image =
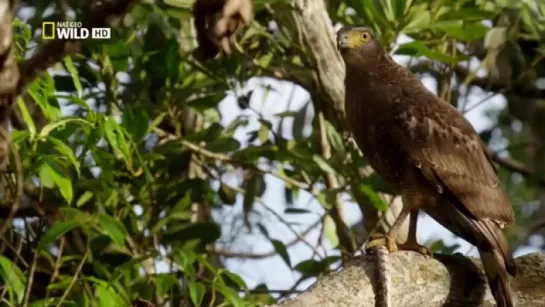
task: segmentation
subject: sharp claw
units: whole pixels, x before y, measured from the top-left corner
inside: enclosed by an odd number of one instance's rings
[[[399,249],[402,250],[413,251],[418,253],[422,255],[427,259],[428,259],[432,258],[433,254],[433,253],[430,249],[423,245],[413,242],[410,242],[399,245]]]
[[[385,246],[388,250],[391,254],[392,253],[398,250],[397,242],[393,239],[385,235],[379,234],[375,234],[377,235],[370,235],[369,241],[366,245],[365,249],[368,250],[375,247]]]

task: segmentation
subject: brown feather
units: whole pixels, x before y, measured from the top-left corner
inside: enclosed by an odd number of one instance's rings
[[[514,214],[512,208],[500,184],[493,166],[488,159],[479,137],[470,124],[456,109],[428,91],[420,81],[414,82],[409,81],[409,86],[402,90],[401,102],[392,104],[392,116],[396,119],[392,123],[392,136],[395,142],[401,146],[409,159],[420,168],[427,180],[439,189],[447,188],[459,202],[463,206],[477,219],[490,219],[496,222],[502,227],[514,223]]]

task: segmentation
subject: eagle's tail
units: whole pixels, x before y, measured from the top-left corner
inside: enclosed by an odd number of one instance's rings
[[[498,307],[513,307],[514,305],[510,288],[508,274],[502,256],[495,250],[490,250],[488,251],[480,251],[480,254],[485,272],[486,273],[489,285]]]
[[[509,285],[509,274],[516,276],[516,266],[508,243],[499,225],[492,221],[488,220],[476,220],[464,214],[454,206],[450,204],[441,205],[441,210],[436,210],[436,208],[425,210],[425,212],[445,227],[457,235],[461,237],[478,248],[491,291],[494,297],[498,307],[514,307],[513,297]]]
[[[516,276],[516,266],[510,250],[509,245],[500,227],[495,223],[491,221],[472,221],[475,225],[485,237],[488,244],[479,246],[479,251],[482,262],[488,281],[492,293],[498,307],[510,307],[514,306],[512,295],[509,284],[509,274]]]

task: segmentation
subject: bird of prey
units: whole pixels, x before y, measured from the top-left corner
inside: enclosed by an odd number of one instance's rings
[[[471,125],[458,110],[431,92],[406,68],[397,64],[381,46],[371,30],[366,27],[345,27],[337,33],[337,45],[346,66],[345,84],[346,88],[345,109],[348,122],[357,144],[367,157],[372,168],[402,197],[403,209],[387,234],[376,236],[371,245],[386,245],[390,252],[400,249],[416,251],[425,254],[431,253],[427,248],[417,243],[416,234],[418,211],[422,210],[449,230],[478,248],[492,293],[499,307],[514,306],[507,274],[516,275],[516,267],[509,245],[502,231],[505,226],[514,223],[514,215],[511,205],[500,184],[495,169],[482,141]],[[410,214],[409,235],[406,243],[397,245],[394,239],[402,223]]]

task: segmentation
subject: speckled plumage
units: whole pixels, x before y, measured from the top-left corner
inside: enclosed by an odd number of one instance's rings
[[[356,141],[362,151],[368,158],[373,169],[391,185],[402,196],[404,208],[411,212],[421,209],[452,232],[478,247],[493,294],[499,306],[513,306],[508,280],[508,272],[514,275],[516,270],[508,243],[501,230],[504,226],[514,223],[514,215],[511,205],[500,184],[494,167],[478,135],[470,124],[458,110],[432,93],[406,68],[397,64],[379,44],[369,29],[361,27],[341,29],[338,34],[338,44],[346,66],[346,93],[345,108],[348,121]],[[368,37],[362,37],[363,33],[368,33]]]

